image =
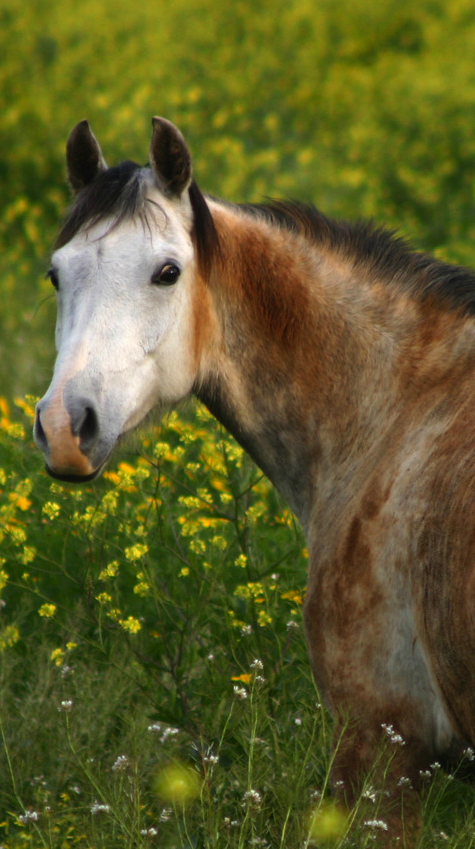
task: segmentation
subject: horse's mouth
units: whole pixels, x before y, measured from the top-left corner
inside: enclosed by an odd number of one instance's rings
[[[58,481],[79,484],[90,482],[94,480],[100,476],[109,458],[107,458],[104,462],[97,467],[92,473],[86,475],[82,475],[70,473],[66,473],[64,474],[56,472],[49,467],[47,463],[45,465],[46,472],[53,478]]]

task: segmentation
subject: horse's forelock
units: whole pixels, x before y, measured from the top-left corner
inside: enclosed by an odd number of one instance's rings
[[[78,193],[66,216],[55,244],[55,249],[59,249],[70,241],[81,229],[90,227],[107,218],[113,218],[112,228],[124,221],[138,216],[147,227],[151,227],[150,216],[157,207],[164,212],[158,203],[147,204],[146,194],[149,183],[149,170],[131,161],[125,161],[119,165],[108,169],[100,174],[87,186]],[[192,236],[197,254],[198,266],[203,276],[207,277],[212,263],[219,250],[219,245],[217,233],[212,216],[205,198],[193,180],[188,190],[193,216]]]
[[[126,161],[102,172],[88,185],[78,192],[66,216],[55,244],[55,249],[60,248],[72,239],[82,228],[91,226],[106,218],[114,217],[116,225],[126,218],[132,217],[139,212],[144,203],[145,183],[140,177],[144,170],[136,162]]]

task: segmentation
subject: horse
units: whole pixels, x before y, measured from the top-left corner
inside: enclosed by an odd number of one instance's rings
[[[449,763],[475,742],[475,397],[475,276],[468,270],[444,263],[413,249],[397,235],[373,224],[336,222],[309,205],[284,200],[240,205],[202,194],[192,176],[191,154],[180,130],[163,118],[154,118],[148,166],[128,161],[109,168],[87,121],[78,123],[67,140],[66,159],[73,200],[57,239],[48,275],[57,292],[56,361],[50,387],[37,406],[34,434],[50,475],[61,481],[86,482],[100,475],[119,440],[154,410],[163,412],[189,396],[196,396],[240,443],[288,502],[305,531],[309,554],[309,576],[304,611],[305,631],[315,682],[335,721],[332,785],[339,801],[353,806],[389,732],[392,744],[383,769],[389,810],[387,841],[410,845],[417,833],[422,776],[434,762]]]

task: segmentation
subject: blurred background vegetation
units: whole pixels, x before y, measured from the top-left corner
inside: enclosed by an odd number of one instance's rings
[[[402,230],[418,246],[465,264],[475,264],[472,185],[475,167],[475,6],[471,0],[338,0],[263,0],[257,5],[248,0],[219,5],[212,0],[151,0],[137,5],[122,0],[3,0],[0,10],[0,354],[2,365],[0,393],[42,391],[48,382],[54,305],[49,286],[42,278],[60,215],[69,199],[64,177],[64,144],[70,129],[79,120],[88,117],[110,163],[125,158],[147,160],[151,115],[162,114],[181,126],[195,156],[195,177],[204,190],[238,201],[288,195],[313,202],[328,214],[349,218],[370,217]]]
[[[256,201],[265,196],[289,196],[316,203],[326,214],[352,219],[370,218],[399,230],[417,246],[452,261],[475,266],[473,184],[475,168],[475,4],[470,0],[236,0],[228,4],[199,0],[2,0],[0,7],[0,809],[0,835],[6,849],[29,847],[179,847],[309,846],[309,809],[326,798],[330,725],[313,686],[301,628],[301,607],[306,565],[303,537],[275,493],[230,438],[211,426],[203,410],[191,427],[185,417],[171,417],[152,443],[145,436],[100,483],[75,490],[49,482],[31,439],[32,397],[47,389],[53,358],[54,297],[44,276],[61,215],[69,201],[63,155],[68,132],[81,119],[88,118],[110,164],[125,158],[146,162],[153,114],[162,114],[182,128],[195,157],[195,176],[202,190],[237,201]],[[424,846],[473,847],[475,816],[472,794],[439,774],[426,792]],[[169,801],[158,802],[152,779],[173,749],[201,775],[200,801],[187,817]],[[377,806],[371,809],[359,846],[373,845]]]

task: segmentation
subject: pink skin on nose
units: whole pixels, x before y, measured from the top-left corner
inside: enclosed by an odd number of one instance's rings
[[[88,458],[80,449],[80,437],[73,434],[70,416],[63,403],[62,392],[58,390],[45,408],[38,413],[40,424],[47,443],[46,450],[48,466],[52,472],[58,475],[73,475],[81,477],[91,475],[95,470]]]

